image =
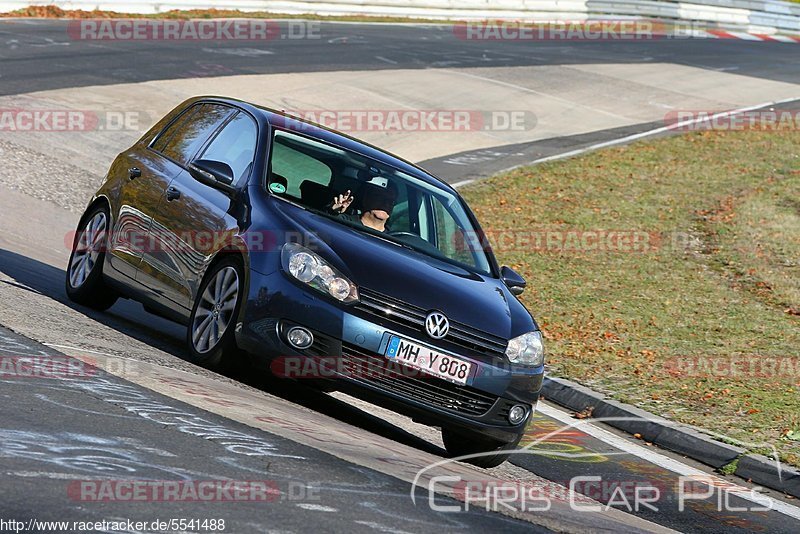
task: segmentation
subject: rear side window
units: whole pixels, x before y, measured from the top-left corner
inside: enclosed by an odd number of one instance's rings
[[[318,185],[327,187],[331,183],[332,177],[331,168],[323,162],[309,154],[305,153],[298,149],[297,140],[302,139],[279,131],[275,133],[272,151],[271,166],[272,174],[285,179],[285,194],[298,199],[302,197],[301,185],[305,182],[312,182]],[[333,195],[329,195],[332,200]]]
[[[177,130],[199,110],[201,106],[195,105],[186,110],[164,128],[158,135],[151,145],[151,148],[162,153],[170,140]]]
[[[227,123],[223,129],[212,141],[202,155],[202,159],[218,161],[229,164],[234,172],[234,185],[239,184],[249,176],[255,156],[257,140],[257,127],[255,121],[246,113],[240,112]]]
[[[202,145],[217,128],[235,111],[231,108],[216,104],[201,104],[194,106],[188,110],[162,132],[153,144],[152,148],[182,165],[186,165],[197,152]]]

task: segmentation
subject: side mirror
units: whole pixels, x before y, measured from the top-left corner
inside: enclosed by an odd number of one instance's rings
[[[230,195],[237,191],[232,185],[234,181],[234,173],[232,168],[227,163],[211,160],[199,159],[188,164],[190,174],[198,181],[204,184],[222,191]]]
[[[526,286],[526,282],[524,278],[509,267],[503,266],[501,269],[501,279],[509,289],[511,293],[518,296],[518,295],[522,294]]]

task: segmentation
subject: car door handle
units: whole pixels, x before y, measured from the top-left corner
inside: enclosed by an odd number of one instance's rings
[[[129,179],[132,180],[141,176],[141,171],[138,167],[133,167],[128,170],[129,174]]]
[[[180,198],[181,194],[181,193],[177,188],[173,187],[169,187],[166,192],[166,197],[167,201],[172,201]]]

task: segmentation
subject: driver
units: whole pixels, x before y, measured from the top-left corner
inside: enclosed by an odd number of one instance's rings
[[[351,222],[359,222],[363,225],[377,231],[386,232],[386,224],[392,212],[397,196],[396,188],[392,183],[387,181],[384,186],[371,182],[365,183],[362,189],[362,197],[361,204],[362,212],[361,216],[346,214],[345,212],[353,202],[354,198],[349,190],[342,194],[335,197],[330,207],[331,212]]]

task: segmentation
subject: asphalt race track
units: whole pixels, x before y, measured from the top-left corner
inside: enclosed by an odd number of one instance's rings
[[[368,532],[567,531],[798,532],[800,509],[782,495],[752,485],[593,423],[584,425],[557,407],[543,402],[525,442],[528,452],[497,468],[485,470],[448,462],[437,431],[340,393],[327,394],[243,368],[222,377],[185,361],[183,329],[124,300],[102,314],[68,303],[63,287],[68,253],[65,238],[111,159],[150,125],[142,124],[126,132],[0,132],[0,357],[76,363],[87,373],[64,379],[1,376],[0,519],[146,521],[180,518],[226,519],[225,532]],[[656,129],[665,109],[723,109],[800,98],[800,45],[728,40],[633,42],[468,42],[457,39],[449,26],[320,24],[319,38],[260,42],[96,42],[71,39],[63,21],[0,21],[0,109],[22,105],[80,107],[167,111],[188,95],[224,90],[253,96],[264,90],[267,103],[278,101],[281,84],[308,84],[302,106],[348,109],[336,80],[353,79],[348,88],[395,98],[392,106],[407,107],[415,98],[431,109],[431,80],[442,88],[457,78],[495,92],[448,95],[486,111],[501,105],[506,90],[560,101],[570,119],[534,107],[539,123],[528,132],[484,132],[478,137],[443,135],[416,153],[414,146],[425,133],[373,135],[368,140],[397,151],[452,182],[479,178],[510,166]],[[92,499],[101,482],[142,481],[227,481],[262,483],[268,490],[255,499],[219,499],[213,502]],[[476,483],[498,480],[545,488],[550,507],[525,512],[470,510],[429,483],[437,461],[442,471]],[[709,497],[681,502],[677,482],[691,477],[711,481]],[[587,494],[571,504],[563,490],[575,476],[601,476],[599,485],[577,485],[576,491]],[[660,497],[651,506],[633,506],[634,486],[654,487]],[[662,76],[685,76],[668,95]],[[456,512],[436,511],[430,504],[463,508]],[[425,473],[415,489],[416,474]]]
[[[247,47],[269,53],[241,52],[242,43],[235,41],[215,41],[212,47],[198,47],[196,43],[168,41],[130,42],[91,42],[70,39],[63,21],[18,20],[3,22],[0,33],[4,46],[0,54],[3,64],[3,83],[0,94],[12,94],[58,88],[135,82],[191,76],[191,70],[213,76],[215,68],[226,75],[287,73],[347,70],[356,71],[391,69],[426,69],[448,67],[476,67],[494,63],[505,66],[534,65],[565,65],[581,63],[632,63],[665,62],[716,70],[731,70],[743,75],[796,83],[800,77],[796,48],[789,43],[770,42],[762,43],[708,39],[637,42],[563,42],[465,41],[454,37],[452,26],[424,25],[392,26],[390,30],[383,24],[320,23],[319,39],[273,39],[264,43],[248,42]]]

